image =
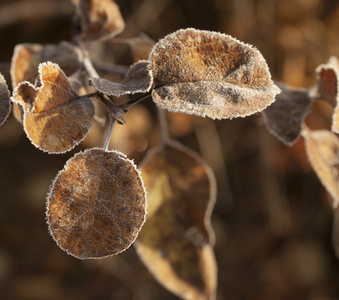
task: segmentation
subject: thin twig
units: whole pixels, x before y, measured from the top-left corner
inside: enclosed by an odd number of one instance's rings
[[[158,117],[160,125],[162,139],[162,143],[164,144],[168,144],[169,140],[169,134],[167,121],[166,114],[165,110],[159,107],[157,107],[158,115]]]
[[[131,107],[140,102],[148,98],[151,94],[151,92],[149,92],[135,99],[132,99],[121,105],[121,108],[126,111]]]

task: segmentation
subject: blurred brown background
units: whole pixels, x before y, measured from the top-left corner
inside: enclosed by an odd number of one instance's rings
[[[291,148],[285,146],[268,133],[260,115],[240,119],[216,121],[171,113],[169,120],[171,137],[201,153],[213,168],[217,177],[219,193],[212,221],[216,234],[215,254],[219,268],[218,279],[219,283],[217,299],[309,299],[314,300],[339,299],[339,265],[331,242],[332,214],[329,198],[308,164],[302,138]],[[70,153],[59,155],[47,155],[36,149],[27,139],[20,124],[11,116],[0,131],[0,299],[37,300],[72,299],[114,299],[129,300],[178,299],[158,284],[140,262],[133,247],[118,256],[98,261],[79,261],[60,250],[49,234],[45,219],[45,199],[51,182],[68,158],[88,145],[79,146]],[[274,79],[299,87],[310,87],[315,84],[315,68],[333,55],[339,55],[339,2],[333,0],[117,0],[126,23],[126,30],[119,36],[132,37],[143,31],[156,40],[180,28],[192,27],[223,32],[256,46],[266,59]],[[15,45],[22,42],[41,43],[57,43],[62,40],[70,40],[74,7],[69,0],[0,0],[0,66],[9,83],[8,67]],[[153,103],[148,100],[136,107],[136,112],[126,115],[128,124],[113,133],[116,147],[125,151],[138,162],[143,158],[145,148],[159,143],[159,132]],[[307,121],[312,128],[328,128],[331,111],[328,105],[319,103],[315,106]]]

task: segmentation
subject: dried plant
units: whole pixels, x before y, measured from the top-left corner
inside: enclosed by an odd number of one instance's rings
[[[13,89],[11,94],[3,77],[0,73],[0,125],[6,122],[13,102],[13,112],[22,125],[27,136],[34,146],[50,154],[63,153],[72,149],[82,141],[90,131],[95,120],[101,119],[98,103],[107,110],[103,119],[108,128],[103,148],[97,146],[74,155],[54,179],[47,200],[47,219],[50,232],[58,245],[69,254],[81,259],[100,258],[117,254],[125,250],[134,242],[140,258],[157,280],[166,288],[183,299],[216,299],[217,267],[213,251],[214,236],[210,220],[216,196],[216,183],[212,170],[198,154],[178,143],[169,140],[165,120],[161,118],[162,144],[148,152],[140,166],[142,172],[121,152],[108,150],[114,125],[126,123],[124,116],[132,106],[150,97],[157,106],[161,115],[161,109],[215,119],[229,119],[247,116],[262,112],[269,131],[286,144],[293,145],[301,134],[305,139],[307,153],[311,164],[322,183],[333,198],[333,207],[337,208],[339,202],[338,175],[339,155],[338,79],[339,65],[336,58],[331,58],[327,64],[321,65],[316,70],[317,85],[310,89],[298,89],[279,83],[274,83],[264,58],[258,50],[226,34],[189,28],[171,33],[156,43],[144,36],[127,39],[115,38],[125,27],[118,5],[111,0],[74,0],[77,10],[75,20],[78,29],[72,43],[64,41],[57,45],[22,44],[15,47],[10,71]],[[86,41],[129,45],[135,61],[121,82],[115,82],[99,76],[92,63]],[[322,99],[334,107],[332,130],[312,131],[304,123],[314,101]],[[139,94],[128,100],[114,101],[120,96]]]

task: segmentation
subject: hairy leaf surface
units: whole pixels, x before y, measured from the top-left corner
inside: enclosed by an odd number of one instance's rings
[[[337,136],[333,133],[326,130],[322,130],[312,131],[306,128],[302,132],[305,139],[306,148],[308,157],[311,164],[318,177],[323,185],[327,190],[333,199],[333,206],[334,208],[338,207],[339,201],[339,140]]]
[[[125,24],[120,12],[118,5],[112,0],[72,0],[77,7],[78,16],[80,20],[81,29],[83,34],[86,39],[93,40],[104,40],[109,39],[113,37],[124,30]]]
[[[46,61],[50,61],[59,65],[66,75],[66,76],[70,76],[75,72],[81,68],[82,54],[81,50],[76,46],[70,43],[64,41],[58,44],[49,44],[45,45],[25,43],[16,45],[13,53],[10,72],[11,76],[12,86],[14,87],[19,83],[23,81],[27,81],[34,84],[38,76],[38,68],[39,64]],[[22,122],[22,117],[23,113],[18,104],[14,103],[13,110],[14,115],[19,122]]]
[[[6,81],[3,75],[0,72],[0,126],[4,124],[8,117],[11,110],[11,107],[10,94]]]
[[[71,149],[83,139],[90,129],[93,123],[94,107],[90,99],[84,97],[80,98],[70,85],[64,72],[55,64],[49,62],[40,64],[39,70],[41,86],[34,86],[28,82],[22,82],[15,88],[12,100],[16,103],[20,104],[24,112],[24,128],[27,135],[33,144],[40,149],[52,153],[60,153],[65,152]]]
[[[151,151],[142,163],[142,174],[148,194],[148,211],[147,220],[137,239],[135,245],[140,258],[159,282],[165,287],[180,297],[187,299],[214,299],[216,286],[216,276],[217,270],[213,251],[214,235],[209,222],[215,199],[215,179],[210,169],[202,159],[195,153],[179,144],[172,142],[156,148]]]
[[[128,159],[121,153],[113,151],[105,151],[96,147],[82,152],[78,153],[66,163],[65,167],[55,178],[48,197],[47,216],[50,232],[59,246],[69,254],[81,259],[100,258],[120,253],[130,246],[133,242],[145,220],[146,208],[146,195],[141,177],[133,162]]]
[[[310,110],[313,101],[309,95],[308,90],[293,88],[280,82],[278,85],[282,92],[276,96],[276,101],[271,105],[262,111],[268,130],[280,140],[290,146],[294,144],[300,136],[301,126]]]
[[[152,81],[148,68],[148,61],[139,61],[141,62],[134,63],[129,70],[124,79],[121,83],[114,82],[101,78],[90,77],[90,84],[92,84],[96,91],[110,96],[114,96],[119,97],[127,94],[144,93],[148,91],[151,87]]]
[[[243,43],[227,35],[215,32],[203,31],[193,29],[177,30],[158,42],[154,47],[150,55],[150,68],[154,81],[152,96],[156,104],[171,111],[210,117],[214,119],[244,117],[255,113],[264,109],[275,100],[275,96],[280,90],[273,82],[266,63],[260,52],[251,46]]]

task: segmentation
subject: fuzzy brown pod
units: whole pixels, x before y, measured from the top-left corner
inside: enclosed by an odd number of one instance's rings
[[[176,31],[159,41],[154,47],[150,55],[150,69],[154,82],[152,95],[154,102],[162,108],[175,112],[179,112],[217,119],[243,117],[259,112],[275,101],[276,94],[280,92],[279,88],[273,83],[267,64],[259,51],[251,46],[241,42],[230,36],[215,32],[198,30],[190,28]]]
[[[0,72],[0,126],[4,124],[8,117],[10,112],[11,112],[11,108],[10,93],[5,79],[3,75]]]
[[[114,82],[101,78],[90,77],[89,82],[93,86],[95,90],[106,95],[119,97],[127,94],[144,93],[150,90],[152,83],[152,79],[149,72],[148,67],[148,61],[139,61],[131,66],[128,72],[125,77],[121,83]]]
[[[49,44],[45,45],[26,43],[16,45],[13,53],[10,72],[12,84],[13,88],[19,83],[23,81],[27,81],[34,84],[38,76],[38,68],[39,64],[46,61],[57,63],[67,76],[70,76],[81,68],[81,64],[83,57],[81,50],[76,46],[68,42],[64,41],[58,44]],[[18,105],[14,103],[13,109],[13,113],[16,119],[20,122],[22,122],[22,117],[23,113]]]
[[[312,131],[305,127],[302,131],[305,141],[307,155],[312,167],[323,185],[329,193],[333,199],[333,207],[337,209],[339,202],[339,138],[333,132],[326,130],[320,130]]]
[[[309,90],[294,88],[282,83],[276,83],[282,92],[276,96],[276,101],[264,110],[262,112],[266,126],[270,132],[286,145],[292,146],[300,136],[301,128],[305,118],[310,111],[313,101],[309,94]]]
[[[125,250],[133,243],[145,220],[146,208],[146,193],[139,172],[133,162],[117,151],[107,151],[97,148],[93,148],[82,152],[78,153],[67,162],[63,170],[59,172],[52,185],[48,198],[46,214],[50,232],[59,246],[69,254],[81,259],[101,258],[117,254]]]
[[[13,93],[12,101],[19,104],[22,108],[24,112],[23,122],[25,131],[28,137],[34,145],[40,149],[49,153],[62,153],[70,150],[77,144],[82,141],[92,126],[94,115],[94,107],[90,99],[85,97],[80,97],[71,86],[64,72],[60,69],[58,65],[48,62],[39,65],[39,81],[42,86],[35,86],[28,82],[24,81],[17,85]]]
[[[77,8],[77,15],[78,15],[82,32],[84,38],[90,40],[105,40],[110,39],[124,30],[125,24],[123,19],[118,5],[112,0],[80,0],[78,1],[73,1]]]
[[[151,150],[141,164],[142,175],[148,194],[148,212],[147,219],[134,245],[140,258],[157,280],[166,288],[183,299],[214,299],[217,282],[217,269],[213,250],[214,234],[210,224],[210,219],[215,200],[216,192],[215,179],[211,170],[198,155],[189,149],[177,143],[171,142]]]

